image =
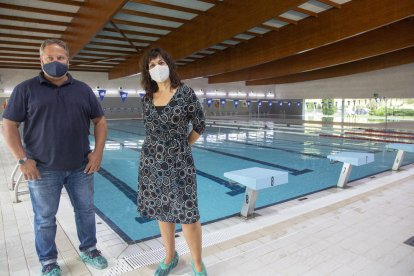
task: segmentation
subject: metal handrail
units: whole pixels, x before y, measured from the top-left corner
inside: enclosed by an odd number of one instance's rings
[[[19,168],[19,165],[16,165],[13,170],[11,176],[11,186],[9,186],[9,190],[14,190],[14,189],[16,182],[14,179],[17,172]]]
[[[27,190],[23,191],[19,191],[20,184],[29,182],[23,178],[23,173],[20,171],[19,170],[19,164],[17,164],[13,170],[11,176],[11,187],[8,188],[14,192],[15,199],[14,202],[17,203],[21,202],[19,199],[19,195],[27,194],[30,192]],[[17,173],[17,179],[15,180]],[[20,173],[18,175],[18,173],[18,170]]]

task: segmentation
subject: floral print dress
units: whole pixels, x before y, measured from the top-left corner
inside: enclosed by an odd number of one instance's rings
[[[154,105],[150,97],[144,95],[143,102],[144,123],[146,131],[146,138],[143,144],[139,163],[138,182],[138,210],[143,217],[152,218],[165,222],[189,224],[198,221],[200,217],[198,208],[196,174],[191,148],[188,142],[189,126],[190,121],[194,131],[201,135],[205,129],[205,120],[202,107],[193,90],[185,85],[178,88],[168,104],[158,111]]]

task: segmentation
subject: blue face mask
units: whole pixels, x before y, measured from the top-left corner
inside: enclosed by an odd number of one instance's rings
[[[58,78],[64,76],[68,71],[68,66],[57,61],[53,61],[55,62],[48,63],[43,65],[43,70],[47,75]]]

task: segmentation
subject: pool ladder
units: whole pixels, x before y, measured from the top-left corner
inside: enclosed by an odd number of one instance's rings
[[[28,194],[29,192],[28,190],[20,191],[19,190],[20,184],[25,183],[29,182],[28,181],[24,179],[23,174],[19,169],[19,164],[17,164],[14,169],[11,175],[11,186],[8,188],[12,191],[14,191],[14,194],[15,198],[14,202],[17,203],[21,202],[19,199],[19,195]],[[16,178],[17,175],[17,180]]]

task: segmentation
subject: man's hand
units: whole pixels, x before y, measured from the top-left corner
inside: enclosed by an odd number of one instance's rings
[[[85,168],[84,172],[88,174],[91,174],[98,171],[100,169],[100,165],[102,160],[102,154],[100,154],[96,152],[90,152],[88,155],[88,163]]]
[[[37,180],[41,178],[40,172],[38,170],[36,166],[36,161],[32,160],[33,159],[28,159],[24,164],[20,165],[20,169],[24,176],[26,180]]]

